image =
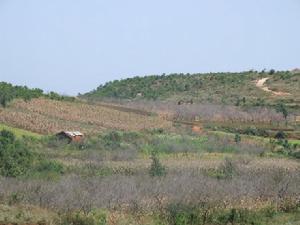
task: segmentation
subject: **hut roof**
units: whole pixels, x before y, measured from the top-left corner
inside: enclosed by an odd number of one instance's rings
[[[77,131],[63,131],[58,134],[64,134],[69,137],[72,138],[78,136],[83,136],[83,134],[81,132]]]

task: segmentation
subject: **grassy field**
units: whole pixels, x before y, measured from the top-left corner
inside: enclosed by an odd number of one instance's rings
[[[31,132],[31,131],[26,130],[12,127],[2,124],[0,124],[0,130],[7,130],[13,132],[18,138],[22,138],[20,137],[25,136],[37,138],[41,138],[43,136],[40,134]]]

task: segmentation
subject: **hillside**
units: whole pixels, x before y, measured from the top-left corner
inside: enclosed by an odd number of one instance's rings
[[[74,97],[62,96],[54,92],[46,93],[40,89],[31,89],[25,86],[15,86],[9,83],[4,82],[0,82],[0,128],[8,129],[19,135],[28,134],[29,131],[39,134],[52,134],[64,130],[79,130],[87,134],[93,134],[100,133],[108,129],[131,130],[135,131],[144,129],[161,128],[170,127],[170,123],[156,117],[147,114],[143,114],[136,112],[126,112],[102,105],[89,104],[78,100]]]
[[[22,224],[59,225],[76,224],[80,225],[169,224],[260,224],[264,225],[299,224],[300,169],[299,165],[300,151],[300,127],[295,118],[295,114],[286,111],[286,105],[298,104],[291,98],[299,95],[296,90],[299,76],[293,76],[283,79],[274,75],[261,76],[239,75],[229,75],[231,86],[225,78],[223,86],[218,87],[222,75],[203,75],[203,82],[214,89],[209,90],[203,83],[201,93],[206,94],[202,89],[215,93],[217,88],[225,87],[228,99],[228,105],[207,102],[199,104],[200,98],[196,99],[194,104],[177,104],[175,100],[192,96],[192,91],[165,94],[163,98],[151,101],[140,96],[138,101],[88,101],[84,99],[57,97],[49,96],[40,91],[38,95],[27,98],[22,93],[35,93],[30,89],[9,85],[11,88],[1,92],[13,96],[8,102],[0,107],[0,184],[0,224]],[[250,95],[254,104],[256,91],[273,104],[279,99],[286,102],[273,108],[260,105],[246,107],[249,99],[231,97],[230,93],[238,94],[238,90],[246,92],[247,88],[252,88]],[[52,135],[63,130],[79,130],[86,135],[80,143],[62,140]],[[173,85],[172,79],[195,79],[196,75],[186,76],[157,77]],[[218,102],[221,95],[212,94],[211,98]],[[149,78],[136,78],[125,82],[141,81]],[[127,94],[119,89],[117,94]],[[116,83],[122,86],[122,81]]]
[[[137,130],[157,128],[170,127],[170,123],[162,120],[157,117],[144,115],[132,112],[124,112],[98,105],[91,105],[86,103],[80,102],[59,101],[43,98],[37,98],[27,102],[20,100],[15,100],[6,108],[0,108],[0,123],[42,134],[52,134],[64,130],[79,130],[87,134],[91,134],[100,133],[108,129],[131,130],[137,131]]]
[[[176,101],[185,100],[192,100],[196,102],[217,103],[235,105],[244,104],[253,106],[260,105],[276,104],[279,102],[284,102],[293,106],[300,102],[300,95],[299,91],[300,83],[300,74],[287,71],[285,72],[256,72],[251,71],[247,72],[235,73],[187,74],[174,74],[158,76],[158,75],[130,78],[122,80],[116,80],[100,86],[95,90],[80,97],[91,99],[115,98],[126,99],[168,100]],[[263,78],[269,78],[266,85],[270,85],[271,89],[290,93],[290,95],[278,96],[257,87],[256,82]]]

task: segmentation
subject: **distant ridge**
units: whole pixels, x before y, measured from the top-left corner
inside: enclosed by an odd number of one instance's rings
[[[100,85],[97,89],[80,96],[82,98],[94,100],[102,100],[106,98],[111,98],[133,100],[157,100],[180,101],[187,102],[187,101],[211,103],[237,105],[252,105],[257,106],[275,104],[280,100],[291,103],[300,100],[299,87],[300,82],[299,77],[296,73],[300,69],[296,69],[292,71],[277,71],[273,70],[267,71],[249,71],[237,73],[178,74],[162,75],[156,75],[140,77],[135,77],[122,80],[117,80],[109,82],[104,85]],[[290,96],[272,96],[272,93],[267,93],[256,86],[255,81],[263,78],[268,76],[267,86],[274,92],[278,91],[290,93]]]

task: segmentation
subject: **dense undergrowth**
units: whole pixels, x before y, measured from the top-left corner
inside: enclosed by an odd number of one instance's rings
[[[199,206],[191,206],[176,204],[174,205],[169,205],[161,212],[157,212],[145,218],[141,216],[133,214],[128,214],[121,219],[116,218],[114,223],[119,224],[138,224],[142,222],[145,224],[160,225],[158,224],[181,225],[205,225],[232,224],[255,225],[261,225],[274,224],[278,224],[275,219],[278,219],[283,212],[278,211],[275,207],[269,206],[259,210],[235,209],[236,208],[228,209],[213,209],[208,206],[203,205]],[[109,213],[104,211],[88,215],[78,213],[68,214],[62,217],[61,224],[67,225],[71,224],[90,225],[103,225],[110,224]],[[299,216],[296,216],[298,212],[297,209],[290,209],[289,216],[293,219],[293,215],[298,221]],[[294,224],[292,219],[289,224]]]
[[[121,160],[126,160],[136,159],[139,155],[150,156],[154,153],[162,156],[166,155],[187,154],[224,153],[233,154],[240,154],[258,156],[268,155],[293,157],[298,158],[299,154],[300,143],[289,141],[286,137],[283,131],[277,132],[276,138],[255,138],[255,136],[240,135],[239,133],[233,133],[211,132],[200,136],[193,133],[170,133],[160,129],[156,130],[147,130],[143,132],[135,132],[113,131],[107,132],[96,136],[92,136],[79,143],[73,143],[69,144],[65,141],[55,137],[47,137],[43,139],[44,145],[48,148],[60,150],[64,149],[68,151],[77,151],[90,152],[96,151],[103,156],[102,160],[111,159],[116,161]]]
[[[33,147],[37,145],[38,140],[32,137],[28,137],[18,138],[11,132],[3,129],[0,133],[0,175],[6,177],[24,177],[43,176],[40,174],[47,173],[52,173],[63,174],[63,166],[56,162],[48,160],[41,155],[31,149]]]

